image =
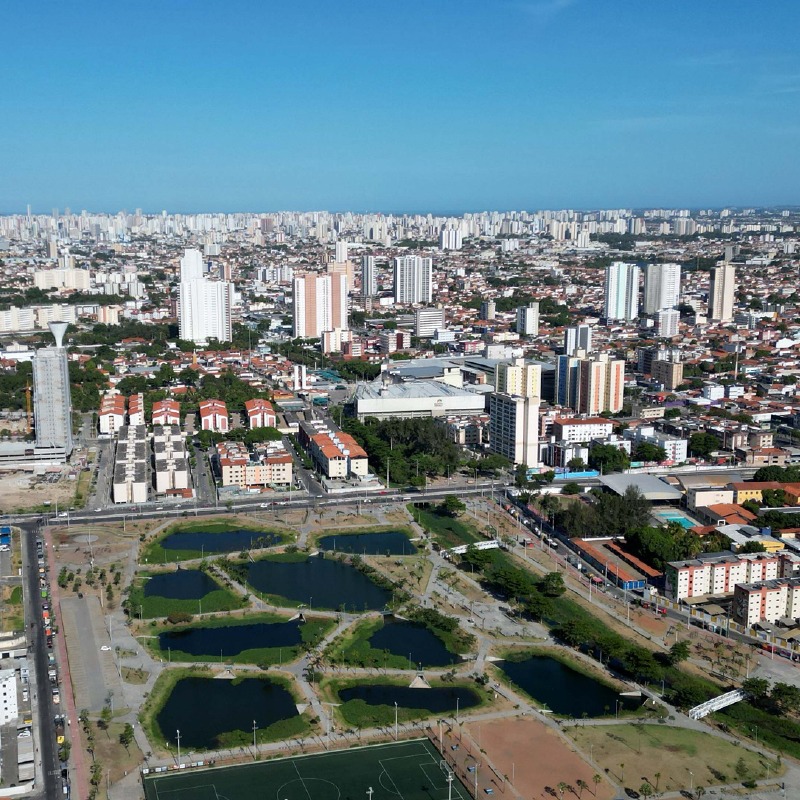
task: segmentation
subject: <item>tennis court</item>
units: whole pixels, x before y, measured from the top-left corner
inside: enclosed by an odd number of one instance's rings
[[[143,779],[146,800],[449,800],[469,800],[470,794],[454,774],[449,781],[450,770],[443,762],[438,752],[428,739],[372,746],[235,766],[177,772],[167,775],[147,776]]]

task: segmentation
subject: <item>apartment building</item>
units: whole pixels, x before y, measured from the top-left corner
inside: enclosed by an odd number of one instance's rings
[[[115,393],[109,393],[102,396],[98,417],[99,433],[112,436],[116,435],[120,428],[125,425],[126,419],[126,400],[122,395]]]
[[[747,627],[751,627],[761,622],[774,623],[781,619],[796,620],[800,617],[800,578],[782,578],[758,582],[737,584],[734,590],[733,615],[735,621]]]
[[[291,456],[279,441],[256,446],[251,451],[241,442],[221,442],[216,445],[216,459],[223,487],[236,486],[244,490],[263,488],[270,486],[282,486],[291,485],[293,478],[293,464]]]
[[[147,462],[148,458],[145,426],[132,426],[124,425],[119,429],[112,482],[112,499],[114,503],[143,503],[147,501]]]
[[[128,425],[135,426],[145,425],[144,402],[144,397],[142,392],[128,397]]]
[[[277,418],[272,405],[269,401],[262,399],[253,399],[245,402],[245,407],[250,428],[272,427],[276,427]]]
[[[180,406],[178,402],[170,399],[165,399],[153,403],[151,418],[152,425],[167,426],[180,425]]]
[[[767,554],[747,554],[717,553],[700,555],[697,559],[668,563],[665,571],[667,594],[674,599],[681,600],[698,596],[728,594],[732,592],[737,584],[771,580],[780,577],[781,561],[780,556]]]
[[[189,489],[189,467],[184,438],[179,425],[155,425],[153,431],[152,445],[153,449],[154,485],[156,493],[163,494]]]
[[[199,402],[199,413],[201,425],[201,430],[206,430],[215,432],[226,433],[229,429],[229,417],[226,405],[224,402],[214,399],[210,399]]]
[[[613,423],[602,417],[590,417],[586,418],[558,418],[553,421],[552,433],[556,440],[571,443],[582,443],[609,437],[613,430]]]

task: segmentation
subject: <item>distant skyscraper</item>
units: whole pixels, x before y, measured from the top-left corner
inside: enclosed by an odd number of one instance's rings
[[[654,314],[663,309],[673,308],[679,304],[680,292],[681,266],[676,263],[654,263],[644,266],[644,292],[643,313],[649,315]]]
[[[605,318],[612,321],[617,320],[634,320],[638,315],[639,270],[638,265],[621,262],[614,262],[606,267],[605,299],[604,314]]]
[[[565,355],[570,356],[574,356],[577,350],[582,350],[588,353],[592,351],[592,328],[588,325],[583,324],[578,326],[570,327],[565,329],[565,339],[564,343]]]
[[[678,335],[679,327],[680,313],[676,308],[659,310],[656,315],[656,327],[658,336],[664,338],[672,338]]]
[[[339,240],[335,245],[335,261],[340,263],[347,261],[348,257],[348,242]]]
[[[711,274],[709,297],[709,320],[720,322],[727,322],[733,319],[733,308],[736,285],[736,269],[734,263],[723,263],[715,268]]]
[[[518,307],[516,311],[516,331],[521,336],[538,336],[539,330],[539,302],[531,302],[526,306]]]
[[[37,350],[33,360],[34,417],[35,421],[36,447],[58,450],[63,450],[65,462],[73,448],[72,429],[72,409],[67,354],[63,346],[63,338],[68,323],[60,322],[52,322],[49,327],[55,339],[55,345]]]
[[[415,256],[405,256],[394,259],[394,285],[395,299],[397,303],[424,303],[428,304],[432,302],[432,259]]]
[[[220,341],[232,341],[232,322],[231,317],[234,291],[232,283],[225,281],[211,281],[203,277],[203,261],[199,250],[186,250],[180,264],[179,305],[179,318],[180,338],[200,344],[214,338]]]
[[[494,393],[489,396],[490,435],[490,447],[492,451],[504,456],[516,465],[524,464],[531,468],[539,465],[539,441],[538,430],[540,401],[538,397],[524,397],[501,393]]]
[[[347,328],[347,276],[343,273],[314,273],[295,276],[293,280],[293,336],[303,338],[320,338],[324,332]]]
[[[439,246],[441,250],[460,250],[462,246],[462,234],[460,230],[456,228],[446,227],[441,230],[439,238]]]
[[[375,266],[375,258],[372,256],[362,256],[362,294],[366,297],[374,297],[377,293],[377,286]]]

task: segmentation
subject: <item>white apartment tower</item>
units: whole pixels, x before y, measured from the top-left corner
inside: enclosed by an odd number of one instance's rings
[[[432,259],[418,256],[404,256],[394,259],[394,283],[395,301],[400,304],[424,303],[429,305],[432,301]]]
[[[73,450],[72,427],[72,409],[67,354],[63,344],[63,338],[68,323],[60,322],[51,322],[49,327],[55,339],[55,345],[37,350],[33,360],[33,393],[36,447],[64,452],[64,462]]]
[[[524,397],[501,393],[494,393],[489,396],[490,433],[490,447],[492,451],[504,456],[516,465],[524,464],[531,468],[539,465],[539,446],[538,430],[540,401],[538,397]]]
[[[606,267],[604,316],[609,321],[637,319],[638,314],[639,270],[638,265],[622,262],[614,262]]]
[[[678,305],[680,297],[681,265],[676,263],[652,263],[644,266],[644,292],[643,313],[649,315],[655,314],[664,309],[671,309]]]
[[[538,336],[539,330],[539,302],[532,302],[525,306],[518,307],[516,311],[516,331],[521,336]]]
[[[204,277],[202,257],[200,251],[193,249],[188,249],[180,261],[179,314],[180,338],[200,344],[214,338],[220,341],[230,341],[232,337],[232,310],[234,295],[233,283],[226,281],[210,281]]]
[[[377,286],[375,266],[375,260],[374,256],[362,256],[362,293],[364,297],[374,297],[377,293]]]
[[[709,320],[719,322],[727,322],[733,320],[733,309],[736,286],[736,269],[733,263],[724,262],[712,270],[709,294]]]

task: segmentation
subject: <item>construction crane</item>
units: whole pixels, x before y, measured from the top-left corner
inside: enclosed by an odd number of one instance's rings
[[[27,426],[27,433],[29,436],[32,432],[32,411],[31,392],[31,388],[30,383],[27,383],[25,388],[26,402]]]

